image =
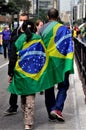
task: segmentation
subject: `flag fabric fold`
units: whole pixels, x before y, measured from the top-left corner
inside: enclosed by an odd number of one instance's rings
[[[60,24],[56,22],[52,22],[44,31],[42,37],[42,38],[39,36],[35,34],[32,35],[32,37],[29,42],[26,42],[26,35],[24,34],[21,35],[16,42],[15,45],[17,49],[18,58],[14,71],[14,75],[12,81],[8,87],[8,91],[9,91],[14,94],[21,95],[26,95],[36,93],[49,88],[56,84],[57,83],[62,82],[64,79],[65,74],[68,70],[70,73],[74,73],[73,62],[74,53],[73,48],[72,34],[71,33],[67,28]],[[53,27],[54,24],[54,29]],[[43,37],[43,42],[42,40]]]

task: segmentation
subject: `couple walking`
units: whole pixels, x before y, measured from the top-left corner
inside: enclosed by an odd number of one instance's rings
[[[12,114],[17,112],[17,107],[18,109],[17,102],[17,95],[21,95],[21,101],[24,114],[24,119],[25,129],[30,130],[28,129],[32,129],[34,121],[34,113],[35,97],[35,93],[40,91],[45,90],[45,102],[48,114],[49,120],[54,121],[58,120],[60,121],[64,121],[64,116],[63,118],[62,112],[64,107],[64,103],[67,96],[67,91],[69,87],[69,74],[74,72],[73,71],[73,47],[72,36],[71,31],[67,29],[64,25],[58,23],[58,15],[59,15],[57,10],[53,8],[51,8],[48,12],[48,18],[49,22],[44,25],[43,26],[39,31],[39,35],[35,34],[34,31],[34,26],[32,22],[26,19],[21,28],[21,32],[22,32],[20,36],[18,35],[16,42],[12,45],[10,46],[12,47],[13,45],[13,49],[11,48],[11,56],[9,62],[8,72],[10,85],[9,84],[8,90],[12,93],[10,99],[10,108],[4,113],[7,114]],[[55,98],[55,96],[53,84],[54,86],[56,82],[57,84],[58,82],[58,92],[56,96]],[[46,63],[48,64],[48,68],[47,70],[45,65],[45,67],[42,66]],[[15,50],[15,58],[12,52],[12,50]],[[36,76],[40,76],[40,82],[36,82],[38,81],[38,77]],[[50,57],[46,58],[45,57],[46,55],[50,55]],[[50,61],[50,65],[46,60],[47,58],[47,61]],[[45,72],[44,75],[42,75],[42,72]],[[60,63],[62,63],[62,66],[60,66]],[[31,79],[30,76],[34,76]],[[36,73],[40,72],[39,75]],[[37,79],[34,81],[35,77]],[[52,63],[51,61],[55,61]],[[49,81],[46,80],[49,79]],[[22,17],[21,15],[20,18]],[[16,54],[17,51],[17,56]],[[34,59],[37,58],[36,60]],[[40,67],[37,66],[39,65]],[[52,76],[51,74],[52,71]],[[26,77],[27,74],[27,79]]]

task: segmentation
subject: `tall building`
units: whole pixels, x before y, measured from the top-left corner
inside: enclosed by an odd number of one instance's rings
[[[76,9],[72,8],[74,9],[74,11],[73,15],[74,19],[79,20],[83,21],[81,22],[85,21],[86,23],[86,0],[79,0],[76,6]],[[75,17],[76,17],[76,18],[75,19]]]
[[[77,21],[77,17],[81,17],[79,15],[79,14],[76,13],[80,10],[76,7],[78,6],[74,6],[73,9],[73,22]],[[78,15],[79,16],[77,16],[77,15]]]
[[[81,2],[82,7],[82,10],[79,11],[82,11],[82,18],[86,18],[86,0],[79,0],[79,4],[78,2],[79,5]]]
[[[35,5],[36,5],[34,1],[35,0],[28,0],[31,2],[30,13],[31,14],[35,14],[36,9]]]
[[[59,10],[60,6],[60,0],[29,0],[31,3],[30,14],[39,14],[40,9],[45,11],[46,12],[51,8],[53,7]]]
[[[83,4],[83,18],[86,18],[86,0],[82,0]]]
[[[80,2],[77,6],[77,19],[82,19],[83,17],[82,13],[83,11],[82,4]]]
[[[60,10],[60,0],[54,0],[54,8],[57,8],[55,9]]]
[[[41,9],[45,11],[49,10],[50,8],[54,7],[54,0],[39,0],[38,2],[39,4],[38,5],[39,9]]]
[[[60,4],[59,0],[36,0],[36,5],[38,1],[38,6],[37,6],[39,11],[41,9],[47,12],[49,9],[53,7],[59,10],[59,4],[60,6],[59,2]]]

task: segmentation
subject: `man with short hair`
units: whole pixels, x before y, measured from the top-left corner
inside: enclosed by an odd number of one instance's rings
[[[14,47],[15,42],[19,36],[23,33],[21,29],[21,27],[24,21],[28,20],[28,14],[26,13],[22,13],[21,15],[20,13],[19,20],[19,26],[15,29],[14,30],[11,35],[10,50],[9,54],[10,53],[9,61],[8,70],[9,79],[10,81],[12,77],[14,72],[13,73],[13,69],[14,69],[17,58],[15,46]],[[10,107],[3,113],[6,115],[16,114],[17,113],[17,109],[18,107],[17,102],[18,96],[15,94],[11,94],[10,97],[9,101]],[[14,59],[16,60],[13,60]]]
[[[68,28],[58,22],[58,18],[59,14],[57,9],[51,8],[48,12],[48,18],[49,22],[44,25],[40,30],[39,33],[41,36],[43,40],[46,47],[47,49],[48,47],[48,43],[56,44],[55,45],[56,48],[57,46],[59,51],[58,53],[62,52],[61,53],[61,55],[65,56],[67,52],[64,50],[64,46],[63,45],[67,46],[66,42],[67,43],[69,44],[67,45],[71,47],[70,44],[73,45],[70,43],[74,43],[72,41],[72,35],[70,30],[68,30]],[[58,92],[56,96],[56,97],[55,99],[54,87],[48,88],[50,89],[45,90],[45,103],[47,110],[50,122],[51,121],[56,121],[56,120],[60,121],[64,121],[64,116],[63,118],[62,112],[64,107],[64,103],[66,99],[67,95],[67,91],[69,87],[69,76],[70,70],[68,70],[64,75],[64,81],[58,84]],[[61,42],[63,44],[62,46],[58,46],[61,45]],[[53,38],[53,37],[55,37],[54,41]],[[56,30],[56,35],[55,33]]]

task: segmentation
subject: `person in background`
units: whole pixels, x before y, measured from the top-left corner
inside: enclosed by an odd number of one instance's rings
[[[15,65],[17,59],[16,50],[14,46],[15,42],[19,36],[23,33],[21,29],[21,27],[24,21],[28,20],[29,18],[27,13],[22,13],[21,15],[20,13],[19,20],[19,26],[12,32],[10,42],[10,50],[9,51],[10,55],[9,60],[10,64],[8,65],[10,69],[10,71],[8,73],[11,78],[13,75],[13,69]],[[9,107],[4,113],[6,115],[16,114],[17,112],[18,105],[17,104],[18,96],[15,94],[11,94],[10,97],[9,102],[10,106]]]
[[[35,23],[35,32],[37,35],[40,29],[43,25],[44,23],[43,24],[42,20],[38,19]]]
[[[38,19],[35,23],[35,29],[34,30],[36,34],[38,34],[40,29],[43,25],[44,24],[42,20]],[[42,92],[41,90],[40,95],[43,95],[43,91]]]
[[[75,25],[73,28],[73,37],[76,38],[77,37],[77,33],[80,29],[79,30],[78,25]]]
[[[8,50],[8,59],[9,57],[9,53],[10,45],[11,31],[8,25],[5,25],[4,30],[2,32],[2,36],[3,44],[4,58],[7,58],[7,48]]]
[[[64,103],[67,97],[67,93],[69,86],[69,74],[70,72],[69,71],[65,73],[65,77],[64,81],[58,84],[58,91],[55,97],[55,94],[54,87],[52,87],[49,89],[45,90],[45,102],[46,108],[48,113],[49,121],[56,121],[56,120],[64,122],[65,120],[62,114],[63,109],[64,107]],[[47,49],[47,36],[48,38],[48,42],[49,40],[49,36],[54,37],[51,35],[54,35],[54,33],[51,33],[51,30],[53,30],[55,26],[55,25],[59,26],[58,17],[59,15],[58,10],[54,9],[56,8],[51,8],[48,12],[48,18],[49,22],[45,24],[44,25],[39,31],[39,33],[41,36],[43,40],[46,47]],[[61,40],[61,44],[63,42],[67,43],[65,42],[69,42],[69,45],[71,41],[72,43],[72,36],[71,31],[65,26],[63,25],[59,27],[56,33],[57,34],[55,38],[56,41],[57,39],[56,43],[59,43]],[[65,39],[63,38],[64,36],[65,38]]]

